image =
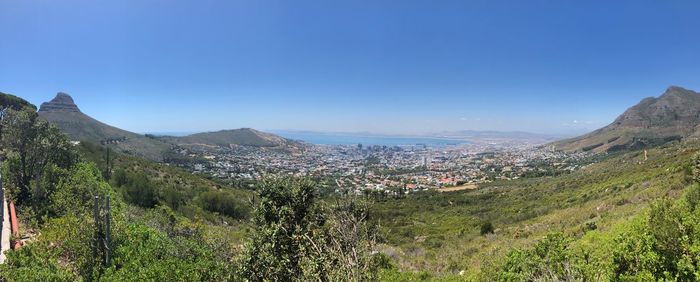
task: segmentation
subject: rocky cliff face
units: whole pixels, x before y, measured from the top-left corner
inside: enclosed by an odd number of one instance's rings
[[[667,127],[683,127],[683,134],[687,134],[694,130],[694,127],[700,123],[700,94],[680,87],[672,86],[667,89],[662,96],[655,98],[646,98],[636,105],[626,111],[620,116],[615,121],[611,126],[617,127],[640,128]]]
[[[600,152],[618,150],[642,148],[684,138],[700,136],[700,93],[672,85],[662,95],[657,98],[652,97],[646,98],[627,110],[612,123],[607,126],[582,136],[553,143],[555,147],[569,151],[574,151],[578,150]]]
[[[74,102],[71,96],[63,92],[59,92],[54,99],[50,101],[42,103],[40,107],[39,112],[49,112],[53,111],[64,112],[81,112],[77,106]]]

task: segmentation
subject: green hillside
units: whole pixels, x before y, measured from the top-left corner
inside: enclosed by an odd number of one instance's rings
[[[534,178],[492,183],[474,191],[443,193],[428,192],[401,199],[392,199],[375,202],[373,218],[383,226],[386,240],[383,252],[394,259],[400,269],[407,272],[424,271],[435,274],[453,276],[463,271],[468,275],[462,278],[490,280],[494,265],[498,265],[513,248],[526,248],[553,232],[560,232],[573,240],[575,245],[588,248],[598,261],[609,263],[610,250],[598,246],[608,246],[617,232],[646,211],[651,204],[665,197],[678,198],[691,183],[691,158],[700,148],[699,142],[683,142],[652,149],[648,153],[649,159],[644,162],[643,151],[636,151],[608,156],[601,161],[573,173],[555,177]],[[490,223],[494,228],[493,234],[481,234],[484,223]]]
[[[42,104],[38,112],[40,116],[56,126],[72,140],[79,141],[84,141],[101,144],[107,146],[124,153],[157,161],[162,160],[164,154],[172,146],[159,140],[117,128],[100,122],[81,112],[75,104],[70,96],[64,93],[58,93],[54,99],[48,102]]]
[[[136,157],[113,152],[102,146],[86,142],[75,145],[54,125],[39,117],[33,108],[4,111],[0,141],[2,149],[2,178],[6,198],[15,203],[20,224],[18,236],[12,236],[11,241],[21,241],[23,246],[7,252],[7,261],[0,265],[0,281],[280,281],[295,277],[305,280],[338,281],[350,278],[354,281],[376,280],[379,264],[373,251],[375,229],[366,223],[367,208],[364,203],[351,199],[326,203],[319,199],[315,183],[305,179],[269,178],[258,183],[256,192],[238,189],[182,170]]]
[[[0,107],[4,109],[4,108],[8,108],[16,110],[19,110],[25,107],[28,107],[33,109],[36,110],[36,106],[21,98],[14,95],[1,92],[0,93]]]
[[[198,133],[182,137],[161,137],[162,140],[183,146],[200,146],[223,147],[227,148],[235,146],[246,146],[260,148],[264,148],[284,150],[295,150],[303,145],[298,142],[283,138],[279,136],[263,132],[249,128],[240,128],[242,129],[225,130],[210,132]]]
[[[129,154],[113,151],[107,146],[86,141],[74,146],[55,126],[40,118],[32,107],[23,105],[18,111],[10,107],[4,113],[0,135],[3,156],[2,175],[8,198],[16,202],[26,246],[8,254],[8,264],[0,266],[0,278],[7,280],[131,280],[176,279],[206,281],[283,280],[293,276],[301,280],[333,281],[351,276],[354,280],[413,281],[513,281],[588,280],[608,281],[689,280],[700,272],[700,207],[700,162],[697,158],[700,142],[689,138],[644,150],[630,150],[594,155],[582,161],[583,167],[573,172],[552,177],[536,177],[482,184],[479,189],[451,192],[424,191],[394,198],[372,194],[356,197],[329,196],[322,199],[315,183],[307,179],[275,178],[256,181],[256,191],[240,189],[212,179]],[[90,244],[102,226],[92,217],[94,195],[113,199],[114,263],[96,258]],[[252,147],[259,138],[275,138],[247,129],[240,135],[225,133],[194,136],[219,147],[234,137]],[[74,113],[78,109],[66,101],[49,105],[48,109]],[[106,254],[106,247],[96,252]]]
[[[233,223],[237,221],[245,222],[252,207],[249,201],[253,196],[252,191],[228,186],[224,183],[212,180],[203,175],[193,174],[181,169],[157,163],[144,159],[109,151],[109,159],[106,147],[83,141],[78,147],[79,151],[84,158],[96,164],[113,187],[130,203],[143,208],[152,208],[159,205],[167,206],[176,212],[192,220],[200,220],[215,224],[226,222]]]

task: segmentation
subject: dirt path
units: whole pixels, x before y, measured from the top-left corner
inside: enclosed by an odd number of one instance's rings
[[[466,190],[471,190],[476,189],[478,188],[478,184],[467,184],[459,186],[451,187],[436,189],[440,192],[448,192]]]

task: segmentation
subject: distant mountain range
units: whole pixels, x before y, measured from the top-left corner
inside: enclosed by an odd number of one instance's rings
[[[548,141],[557,140],[562,138],[562,135],[545,134],[517,131],[488,131],[466,130],[460,131],[453,131],[437,133],[434,136],[446,138],[457,138],[473,140],[480,139],[504,139],[515,140]]]
[[[672,85],[658,98],[650,97],[644,99],[636,105],[628,109],[610,125],[581,136],[552,143],[555,148],[567,151],[584,151],[603,152],[642,148],[665,143],[670,141],[696,137],[700,136],[700,94],[696,92]]]
[[[164,153],[173,146],[204,146],[228,148],[238,146],[244,146],[256,148],[294,151],[304,146],[304,143],[248,128],[199,133],[183,136],[157,136],[137,134],[105,124],[81,112],[70,96],[65,93],[58,93],[54,99],[41,105],[37,114],[56,125],[73,140],[88,141],[102,144],[123,152],[155,160],[161,160]],[[582,151],[603,152],[641,148],[665,143],[669,141],[700,137],[700,94],[677,86],[671,86],[658,98],[646,98],[636,105],[627,110],[610,125],[581,136],[550,143],[554,148],[566,151]],[[474,131],[459,131],[455,132],[444,132],[432,135],[437,138],[480,139],[527,139],[552,141],[555,136],[518,132]],[[0,93],[0,103],[19,106],[33,106],[16,96]]]
[[[139,156],[158,161],[162,160],[163,154],[174,145],[186,146],[191,145],[199,145],[217,147],[245,146],[259,148],[277,148],[281,149],[294,148],[302,144],[278,136],[247,128],[220,131],[216,132],[199,133],[181,137],[144,135],[131,132],[105,124],[81,112],[73,100],[68,94],[59,92],[54,99],[41,105],[38,114],[43,118],[56,125],[73,140],[99,143],[125,153]]]
[[[562,136],[522,132],[488,131],[462,130],[464,131],[445,131],[437,133],[427,134],[413,134],[409,135],[387,134],[364,132],[324,132],[289,130],[275,130],[274,133],[290,139],[301,140],[314,144],[335,145],[348,145],[360,143],[366,145],[414,145],[419,144],[440,146],[470,143],[514,143],[544,144],[557,140],[562,139]]]

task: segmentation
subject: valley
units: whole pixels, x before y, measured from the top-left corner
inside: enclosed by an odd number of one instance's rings
[[[580,282],[700,281],[700,85],[698,16],[700,1],[266,1],[0,0],[0,230],[0,282],[136,281],[269,282]]]
[[[681,199],[685,189],[693,183],[691,164],[700,144],[690,136],[682,140],[670,139],[660,144],[640,143],[623,151],[611,144],[607,153],[586,146],[575,150],[558,149],[566,142],[580,146],[582,141],[559,141],[549,144],[546,139],[525,137],[521,139],[482,134],[463,144],[351,145],[320,145],[291,140],[250,129],[243,129],[197,134],[181,137],[139,135],[94,121],[83,115],[68,94],[59,93],[56,100],[42,106],[38,116],[51,120],[61,116],[58,128],[88,122],[95,125],[91,127],[69,127],[64,130],[85,158],[95,163],[124,201],[133,207],[127,209],[127,217],[165,231],[160,224],[149,223],[150,214],[161,208],[176,213],[182,222],[204,222],[199,228],[225,238],[223,256],[233,256],[251,234],[251,224],[248,220],[255,209],[258,186],[272,175],[309,179],[324,203],[346,198],[362,199],[368,202],[369,223],[377,227],[376,249],[388,262],[378,275],[387,281],[423,279],[448,280],[483,280],[500,275],[514,250],[526,250],[552,234],[565,237],[567,250],[582,252],[598,265],[595,269],[579,270],[581,277],[609,277],[612,272],[611,252],[596,247],[613,244],[629,226],[630,221],[642,217],[660,199]],[[161,155],[152,159],[123,147],[136,140],[145,140],[164,149]],[[80,133],[87,129],[96,132],[114,132],[125,134],[121,139]],[[20,208],[24,224],[40,229],[27,214],[27,208]]]

